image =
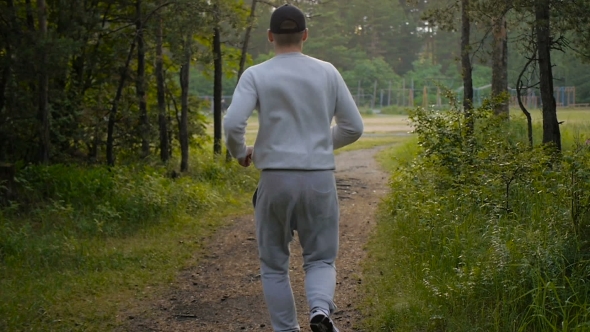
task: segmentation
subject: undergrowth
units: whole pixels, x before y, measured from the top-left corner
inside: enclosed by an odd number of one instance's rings
[[[477,118],[473,136],[469,136],[463,114],[456,109],[438,111],[419,108],[411,112],[410,117],[416,130],[418,140],[386,156],[392,169],[390,194],[383,206],[381,220],[370,244],[365,287],[367,295],[365,330],[373,331],[590,331],[590,148],[584,136],[563,145],[569,147],[560,153],[547,146],[529,147],[521,120],[504,121],[492,115],[492,105],[486,104],[474,112]],[[575,128],[562,127],[563,132],[579,130]]]
[[[114,167],[98,166],[86,167],[60,164],[48,166],[27,165],[19,168],[16,175],[17,198],[0,209],[0,331],[97,331],[112,330],[118,323],[117,315],[130,301],[145,298],[159,285],[172,279],[177,271],[187,264],[206,239],[221,222],[224,213],[234,212],[246,204],[243,199],[256,186],[257,172],[252,169],[245,170],[234,162],[227,163],[202,154],[191,161],[191,171],[180,176],[166,167],[135,164]]]

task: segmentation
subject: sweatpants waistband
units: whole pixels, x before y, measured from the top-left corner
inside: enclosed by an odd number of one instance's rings
[[[329,171],[333,171],[336,169],[263,169],[260,171],[265,172],[318,172]]]

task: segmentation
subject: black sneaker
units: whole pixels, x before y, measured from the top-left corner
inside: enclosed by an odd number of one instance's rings
[[[318,314],[314,313],[312,316],[310,323],[311,330],[314,332],[339,332],[339,331],[335,326],[332,320],[328,317],[323,314],[324,313],[319,312]]]

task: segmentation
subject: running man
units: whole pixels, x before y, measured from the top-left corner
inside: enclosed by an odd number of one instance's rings
[[[334,298],[336,283],[335,261],[337,256],[339,236],[339,207],[334,173],[335,167],[334,150],[355,142],[363,133],[363,122],[357,107],[342,77],[332,64],[302,54],[303,43],[308,37],[305,15],[294,5],[285,5],[276,9],[271,16],[268,39],[274,46],[275,56],[269,60],[249,68],[241,76],[224,120],[226,144],[231,154],[242,166],[247,167],[253,162],[261,171],[259,185],[254,197],[255,205],[256,232],[261,268],[261,279],[266,303],[274,330],[283,332],[300,331],[295,304],[289,277],[289,245],[296,230],[303,250],[306,295],[310,311],[310,327],[315,332],[338,331],[330,316],[335,310]],[[258,109],[259,130],[253,147],[245,145],[245,132],[248,118]]]

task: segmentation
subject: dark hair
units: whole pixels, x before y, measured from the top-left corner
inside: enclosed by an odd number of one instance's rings
[[[305,31],[300,31],[302,32],[283,34],[277,34],[273,33],[273,36],[275,44],[282,47],[287,46],[300,45],[298,44],[302,43],[303,35]],[[281,29],[291,29],[297,26],[296,22],[289,20],[287,20],[281,23]]]

